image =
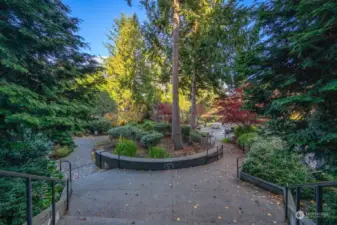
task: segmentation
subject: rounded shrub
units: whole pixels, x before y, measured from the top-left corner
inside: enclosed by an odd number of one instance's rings
[[[96,131],[99,133],[107,132],[112,126],[112,122],[106,118],[105,117],[101,117],[93,120],[89,122],[88,121],[87,128],[88,129],[93,133]]]
[[[163,148],[156,146],[149,148],[149,152],[148,154],[150,158],[166,158],[170,157],[170,154],[163,149]]]
[[[242,145],[251,146],[255,140],[256,141],[258,138],[258,134],[254,132],[249,132],[251,133],[245,133],[240,136],[237,141],[238,143],[238,144]]]
[[[254,133],[258,132],[258,128],[256,126],[252,125],[250,126],[238,126],[234,128],[234,134],[236,138],[239,138],[242,134],[247,133],[256,132]]]
[[[141,139],[141,144],[145,147],[149,148],[153,146],[155,146],[160,143],[160,142],[164,136],[162,133],[159,133],[155,132],[157,133],[153,133],[143,136]]]
[[[114,151],[115,154],[119,154],[124,156],[135,157],[136,155],[137,150],[137,146],[133,141],[125,139],[126,138],[120,138],[118,142]]]
[[[167,123],[159,123],[155,124],[153,128],[155,132],[156,131],[160,133],[165,134],[166,134],[171,132],[172,128],[171,124]]]
[[[146,131],[139,129],[138,128],[136,132],[136,136],[135,136],[137,141],[140,141],[142,137],[151,133],[151,132]]]
[[[284,143],[282,142],[280,138],[272,137],[270,138],[258,138],[252,145],[245,161],[243,165],[242,171],[252,175],[270,182],[278,184],[283,186],[287,184],[293,184],[310,183],[314,180],[310,173],[309,168],[301,163],[300,157],[297,153],[286,151]]]
[[[200,143],[202,139],[201,133],[200,135],[199,133],[195,131],[191,131],[190,133],[191,141],[194,142]]]
[[[144,123],[141,125],[141,129],[145,131],[153,131],[153,127],[154,129],[155,122],[154,122],[150,120],[144,120]]]
[[[136,133],[137,135],[138,129],[136,127],[130,126],[121,126],[119,127],[115,127],[109,130],[108,133],[110,137],[110,139],[116,139],[120,137],[123,137],[128,139],[132,139],[136,138]]]
[[[188,137],[189,136],[190,136],[191,127],[187,125],[183,125],[181,126],[181,130],[182,136]]]

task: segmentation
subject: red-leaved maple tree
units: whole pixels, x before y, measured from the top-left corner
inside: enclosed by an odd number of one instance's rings
[[[170,123],[172,122],[172,104],[166,103],[158,103],[156,106],[157,113],[159,117],[160,120],[162,120],[166,121]]]
[[[242,88],[237,88],[237,89],[229,94],[229,96],[223,99],[219,99],[216,103],[216,107],[217,109],[215,114],[218,116],[222,123],[234,123],[243,126],[248,126],[253,124],[258,123],[257,117],[256,113],[252,113],[247,110],[243,110],[242,108],[244,103],[244,92]]]

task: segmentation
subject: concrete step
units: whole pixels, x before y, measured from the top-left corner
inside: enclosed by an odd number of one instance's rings
[[[59,225],[181,225],[194,224],[192,223],[187,223],[179,221],[168,221],[144,220],[139,220],[127,219],[115,218],[93,217],[83,217],[69,216],[65,216],[56,224]],[[204,224],[198,223],[199,224],[203,225]]]

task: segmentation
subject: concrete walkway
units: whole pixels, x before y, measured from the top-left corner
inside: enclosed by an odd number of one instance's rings
[[[64,158],[63,159],[63,160],[67,160],[71,162],[72,166],[72,179],[75,180],[86,177],[87,176],[98,171],[98,169],[94,163],[91,157],[91,153],[93,149],[95,144],[100,141],[107,140],[109,136],[88,136],[90,137],[79,138],[81,137],[76,137],[75,136],[74,141],[77,147],[75,149],[70,155]],[[62,172],[63,170],[65,176],[68,176],[69,167],[67,163],[62,163]],[[59,161],[57,163],[59,166]]]
[[[119,225],[126,224],[163,225],[188,224],[192,225],[221,224],[260,225],[283,224],[283,205],[281,199],[265,191],[236,179],[236,157],[241,156],[241,151],[231,144],[226,144],[223,158],[217,162],[203,166],[186,169],[162,171],[146,171],[112,170],[96,173],[94,169],[90,173],[77,171],[79,177],[73,181],[73,194],[68,215],[58,224],[65,225],[78,225],[83,224],[90,225],[109,224]],[[67,160],[74,160],[74,165],[84,165],[89,162],[90,156],[87,155],[95,143],[107,137],[98,137],[96,138],[75,138],[78,148]],[[92,164],[89,168],[95,168]]]

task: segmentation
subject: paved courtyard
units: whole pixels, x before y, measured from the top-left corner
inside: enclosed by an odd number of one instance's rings
[[[110,224],[120,225],[125,224],[141,224],[158,225],[189,224],[193,225],[220,224],[264,225],[283,224],[283,205],[281,199],[265,191],[236,179],[236,157],[241,156],[241,151],[232,145],[226,144],[223,158],[217,162],[203,166],[186,169],[162,171],[133,171],[125,170],[93,171],[89,174],[85,172],[83,177],[80,173],[73,183],[73,195],[68,216],[58,224],[81,224],[103,225]],[[73,154],[87,154],[91,149],[82,143],[89,142],[92,149],[93,142],[104,139],[104,137],[96,138],[79,138],[75,141],[80,144]],[[72,159],[71,155],[68,159]]]

